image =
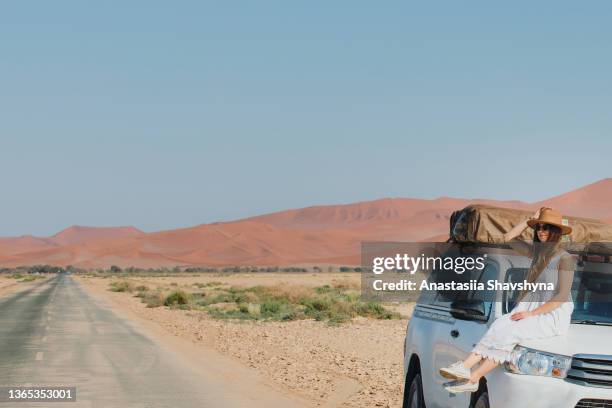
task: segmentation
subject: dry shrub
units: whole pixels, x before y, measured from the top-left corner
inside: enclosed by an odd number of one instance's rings
[[[282,286],[278,285],[276,286],[267,287],[266,294],[272,298],[281,299],[285,299],[291,303],[298,303],[302,300],[311,297],[313,293],[313,288],[303,285],[294,285]]]

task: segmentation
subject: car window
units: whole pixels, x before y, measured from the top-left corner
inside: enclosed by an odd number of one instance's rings
[[[574,275],[573,283],[571,292],[574,305],[574,310],[572,316],[572,320],[585,321],[591,321],[603,323],[612,323],[612,299],[610,294],[612,293],[612,266],[604,265],[608,269],[596,272],[587,270],[577,270]],[[506,291],[503,295],[503,314],[508,313],[515,307],[517,297],[521,291]],[[527,272],[527,268],[512,268],[507,271],[505,279],[506,282],[519,282],[523,281]]]
[[[482,291],[446,291],[442,290],[440,291],[423,291],[419,300],[419,304],[431,305],[449,308],[454,301],[459,300],[483,300],[488,314],[493,299],[490,297],[490,292]],[[493,262],[488,262],[483,269],[476,269],[471,271],[467,271],[460,275],[446,271],[440,271],[434,270],[428,279],[429,282],[443,283],[452,281],[468,283],[472,280],[485,283],[489,280],[496,279],[499,271],[497,264]]]
[[[488,317],[492,308],[493,301],[495,300],[495,292],[487,290],[483,291],[473,291],[458,292],[457,300],[465,300],[469,301],[476,300],[480,300],[484,302],[485,310],[485,316]],[[488,281],[498,279],[499,268],[496,262],[488,262],[480,273],[478,277],[474,276],[473,279],[477,280],[478,283],[483,283],[486,287]]]
[[[521,292],[517,290],[509,290],[503,292],[502,302],[503,304],[503,314],[505,314],[512,310],[515,307],[517,299]],[[523,282],[524,279],[528,270],[527,268],[510,268],[506,273],[504,281],[507,283],[514,283]]]
[[[612,286],[612,271],[592,272],[594,271],[577,271],[574,276],[574,283],[572,289],[572,296],[574,303],[573,320],[598,322],[608,324],[612,323],[612,304],[611,300]]]

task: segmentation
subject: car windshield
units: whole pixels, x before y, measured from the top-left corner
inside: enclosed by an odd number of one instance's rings
[[[574,283],[572,289],[572,297],[574,301],[574,311],[572,317],[572,323],[593,324],[612,324],[612,264],[591,265],[594,270],[590,270],[586,268],[582,271],[576,271],[574,278]]]
[[[572,297],[574,304],[574,310],[572,316],[572,323],[579,324],[596,324],[612,325],[612,256],[608,255],[601,257],[583,253],[578,255],[579,261],[574,276],[572,290]],[[524,280],[527,270],[526,268],[511,268],[506,272],[505,282],[519,282]],[[510,292],[504,300],[504,313],[510,312],[516,304],[518,292]]]

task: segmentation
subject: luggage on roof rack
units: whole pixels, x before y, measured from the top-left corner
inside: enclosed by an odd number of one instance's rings
[[[450,220],[449,242],[458,242],[503,243],[503,234],[508,232],[515,226],[533,215],[533,211],[520,210],[483,205],[471,205],[452,213]],[[596,219],[564,216],[563,223],[573,228],[572,233],[563,238],[571,243],[581,243],[608,242],[612,241],[612,226]],[[532,228],[527,228],[517,239],[526,242],[533,242],[533,232]]]

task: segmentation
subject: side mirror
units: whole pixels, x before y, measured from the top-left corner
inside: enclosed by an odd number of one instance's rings
[[[485,302],[482,300],[457,300],[452,302],[450,308],[450,313],[454,318],[462,320],[470,320],[485,321],[487,320],[486,313]]]

